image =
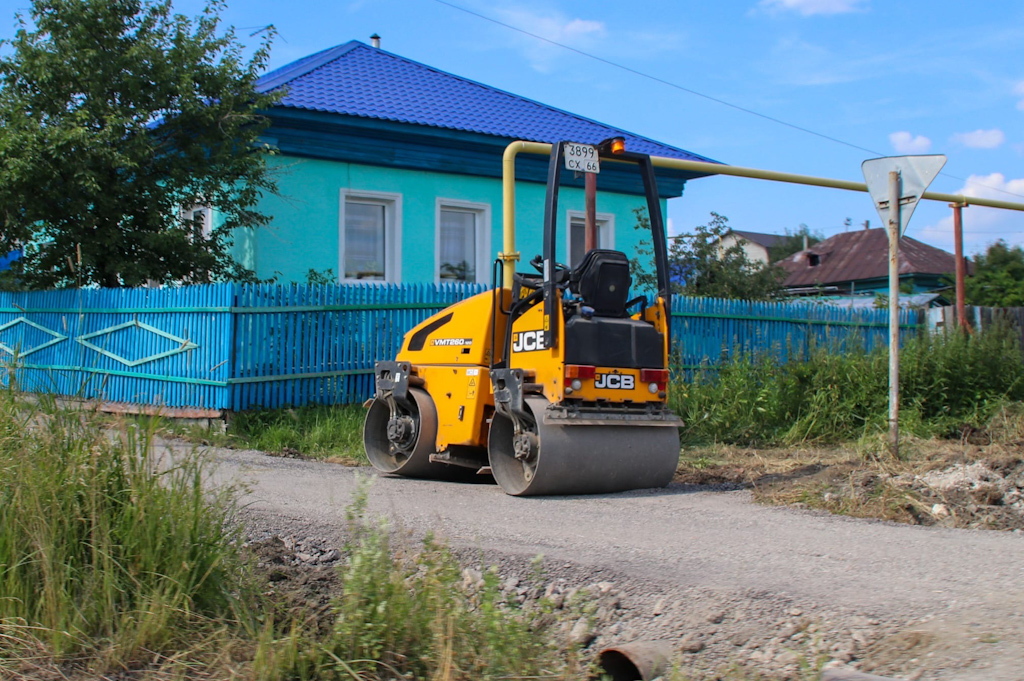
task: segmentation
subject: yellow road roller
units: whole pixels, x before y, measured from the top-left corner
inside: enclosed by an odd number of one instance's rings
[[[651,157],[625,150],[620,138],[597,145],[514,142],[506,149],[503,166],[504,206],[504,249],[497,259],[494,288],[451,306],[408,331],[396,359],[375,363],[375,393],[364,422],[364,446],[371,464],[380,471],[410,477],[457,480],[489,474],[510,495],[594,494],[666,486],[673,477],[679,454],[679,420],[668,408],[670,328],[670,291],[666,239]],[[555,261],[557,206],[562,167],[575,167],[591,158],[599,162],[634,164],[644,184],[659,289],[655,299],[630,294],[631,278],[627,256],[617,250],[591,249],[573,270]],[[514,204],[516,155],[521,152],[550,155],[544,217],[542,253],[529,262],[536,272],[516,272]]]

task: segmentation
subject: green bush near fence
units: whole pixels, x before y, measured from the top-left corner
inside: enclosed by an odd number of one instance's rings
[[[886,428],[888,412],[888,349],[882,346],[870,351],[849,348],[845,353],[818,346],[781,364],[768,355],[739,354],[715,366],[716,371],[695,372],[692,382],[677,378],[669,395],[673,409],[685,420],[684,441],[711,441],[755,445],[783,445],[807,442],[823,443],[854,439]],[[981,427],[1003,403],[1024,400],[1024,359],[1015,330],[995,327],[981,334],[921,335],[908,341],[901,352],[901,426],[906,431],[922,437],[958,437],[965,428]]]

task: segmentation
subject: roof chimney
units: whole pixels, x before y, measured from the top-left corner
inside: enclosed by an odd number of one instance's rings
[[[380,48],[381,37],[375,33],[370,36],[371,43],[372,47],[376,48]]]
[[[870,220],[865,220],[864,224],[863,222],[864,228],[864,230],[866,230],[870,229]]]

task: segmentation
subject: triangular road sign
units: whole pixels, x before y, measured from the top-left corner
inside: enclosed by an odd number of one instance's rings
[[[886,157],[868,160],[862,162],[862,169],[869,192],[884,226],[888,226],[890,194],[889,173],[893,171],[899,172],[901,177],[899,233],[901,237],[905,232],[915,208],[927,188],[938,174],[946,162],[946,155],[921,155],[914,156]]]

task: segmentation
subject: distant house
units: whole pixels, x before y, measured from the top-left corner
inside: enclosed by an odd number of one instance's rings
[[[786,237],[781,235],[735,230],[730,229],[726,234],[721,237],[718,244],[720,254],[738,244],[742,247],[747,257],[751,261],[761,262],[768,265],[771,261],[769,250],[785,242]]]
[[[304,281],[311,270],[332,270],[338,280],[403,282],[490,281],[492,263],[502,244],[502,153],[509,142],[518,139],[545,142],[564,140],[595,144],[614,136],[623,136],[628,150],[682,159],[709,160],[698,155],[460,77],[353,40],[299,60],[265,75],[258,84],[261,91],[284,90],[280,103],[266,112],[272,122],[264,139],[281,153],[272,158],[281,195],[264,197],[259,208],[273,219],[269,226],[235,234],[234,257],[262,278],[276,277],[281,281]],[[640,238],[633,209],[644,205],[642,184],[636,171],[605,163],[598,177],[598,246],[633,253]],[[523,264],[540,251],[548,156],[522,155],[517,162],[517,240]],[[559,259],[571,265],[583,256],[583,180],[565,171],[559,201]],[[656,179],[663,206],[668,198],[681,196],[686,181],[700,175],[659,168]]]
[[[789,273],[783,285],[793,293],[814,293],[820,291],[833,294],[848,295],[863,293],[886,292],[888,288],[888,235],[885,229],[865,229],[838,234],[777,263]],[[955,271],[955,258],[952,254],[904,235],[900,242],[899,276],[901,283],[913,282],[913,293],[923,293],[946,287],[942,277]]]

